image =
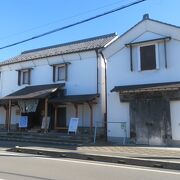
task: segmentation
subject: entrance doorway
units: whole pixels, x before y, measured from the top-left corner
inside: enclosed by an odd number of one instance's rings
[[[56,125],[56,129],[65,130],[67,129],[66,124],[66,107],[58,107],[57,110],[57,116]]]
[[[40,129],[42,121],[42,116],[41,114],[43,106],[44,108],[44,103],[43,101],[39,101],[39,102],[38,104],[35,112],[22,112],[21,115],[24,116],[28,116],[28,129]]]
[[[169,132],[170,134],[169,129],[171,129],[170,124],[170,106],[168,101],[161,99],[153,99],[149,100],[135,100],[130,103],[130,108],[131,120],[130,118],[131,124],[131,132],[134,132],[136,136],[136,144],[153,145],[165,145]]]
[[[36,109],[36,112],[31,112],[27,114],[28,116],[29,125],[30,129],[40,129],[42,121],[42,111],[44,107],[44,101],[39,101],[38,105]]]

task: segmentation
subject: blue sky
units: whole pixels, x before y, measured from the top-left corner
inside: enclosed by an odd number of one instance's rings
[[[0,47],[22,40],[26,39],[39,34],[79,21],[104,12],[137,0],[1,0],[0,5]],[[116,32],[120,35],[142,19],[142,15],[149,12],[150,18],[180,26],[180,13],[179,9],[180,5],[180,0],[147,0],[145,2],[100,18],[62,31],[19,45],[2,50],[0,50],[0,61],[10,58],[19,54],[23,51],[43,47],[72,41],[92,37],[114,32]]]

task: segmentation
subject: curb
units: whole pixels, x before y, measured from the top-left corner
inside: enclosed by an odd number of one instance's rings
[[[63,152],[51,151],[45,150],[31,149],[19,147],[15,147],[15,148],[8,149],[7,151],[14,152],[32,154],[39,155],[43,155],[51,157],[60,158],[69,158],[76,159],[87,160],[103,162],[114,163],[130,165],[142,166],[160,168],[176,170],[180,170],[180,163],[175,162],[171,161],[164,161],[148,159],[138,158],[126,157],[114,156],[110,156],[95,154],[82,153],[74,152]]]

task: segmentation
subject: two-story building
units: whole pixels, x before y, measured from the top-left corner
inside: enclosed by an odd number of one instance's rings
[[[99,126],[98,132],[107,132],[108,140],[126,143],[130,143],[152,145],[166,145],[180,142],[180,75],[179,71],[180,67],[180,28],[176,26],[150,19],[146,13],[141,21],[129,30],[119,37],[115,34],[110,34],[68,43],[23,52],[21,55],[0,63],[0,90],[1,96],[0,105],[0,122],[1,128],[5,128],[9,130],[16,128],[22,115],[28,117],[28,129],[34,129],[39,130],[42,125],[42,117],[44,117],[45,123],[45,128],[63,131],[67,129],[69,121],[72,117],[79,117],[78,127],[86,132],[92,131],[95,124]]]
[[[1,105],[0,110],[0,122],[1,128],[6,128],[9,130],[17,128],[17,126],[22,115],[28,117],[28,129],[40,129],[42,125],[42,117],[45,117],[46,129],[49,123],[49,129],[61,130],[62,131],[66,130],[68,126],[70,118],[75,117],[79,118],[78,127],[86,130],[87,132],[93,128],[96,121],[101,122],[97,124],[103,131],[106,110],[105,105],[105,84],[104,80],[105,72],[105,64],[104,60],[99,52],[106,47],[118,37],[114,33],[73,42],[37,49],[26,51],[19,55],[10,59],[0,63],[0,71],[1,75],[0,80]]]
[[[154,20],[149,18],[147,13],[140,22],[123,34],[115,41],[103,51],[103,53],[107,61],[107,101],[108,109],[107,113],[108,125],[107,129],[108,133],[108,140],[113,141],[126,142],[139,144],[158,145],[165,145],[180,142],[180,59],[180,28],[176,26]]]

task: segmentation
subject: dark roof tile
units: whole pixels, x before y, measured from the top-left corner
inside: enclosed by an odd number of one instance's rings
[[[86,94],[84,95],[72,95],[62,96],[50,99],[49,102],[52,103],[56,104],[57,102],[57,104],[60,103],[69,103],[67,102],[76,103],[91,102],[95,100],[99,97],[99,94]]]
[[[66,84],[62,83],[60,84],[47,84],[43,85],[29,86],[26,87],[17,91],[2,98],[1,100],[6,100],[10,99],[10,100],[27,99],[39,99],[47,97],[47,96],[58,89],[63,87]]]
[[[117,36],[115,33],[111,33],[113,34],[102,35],[104,36],[99,36],[92,38],[85,39],[77,41],[61,44],[53,46],[44,47],[44,48],[35,49],[27,51],[22,52],[22,54],[15,57],[9,59],[0,63],[0,66],[16,63],[26,61],[31,60],[48,57],[66,54],[80,52],[86,51],[103,48]]]
[[[180,83],[179,81],[177,82],[171,82],[155,83],[144,84],[130,85],[120,86],[116,86],[110,91],[113,92],[118,92],[122,93],[125,92],[146,91],[151,91],[151,90],[155,91],[159,91],[173,89],[179,89],[180,87]]]

